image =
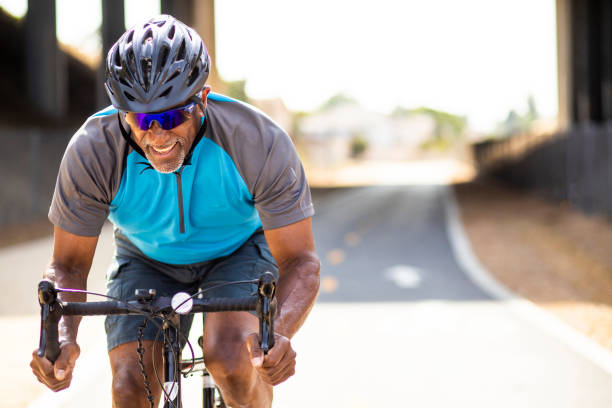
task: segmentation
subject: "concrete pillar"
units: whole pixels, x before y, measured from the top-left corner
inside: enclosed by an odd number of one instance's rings
[[[601,17],[602,25],[601,47],[602,57],[602,108],[603,120],[607,122],[612,122],[612,2],[606,1],[602,3]]]
[[[28,98],[32,105],[44,115],[56,118],[60,118],[65,115],[67,108],[67,66],[65,55],[59,52],[56,35],[56,17],[55,2],[46,0],[28,0],[28,9],[25,19],[26,67],[26,85]]]
[[[161,0],[161,12],[172,15],[184,23],[194,28],[200,35],[207,47],[212,63],[211,72],[207,84],[210,85],[215,92],[225,92],[225,86],[219,75],[216,67],[215,34],[214,0]]]
[[[194,0],[161,0],[161,10],[162,14],[166,14],[171,15],[179,20],[189,26],[193,26],[194,16]]]
[[[102,24],[101,28],[102,40],[102,57],[100,66],[98,70],[97,91],[96,99],[98,108],[101,109],[109,105],[110,101],[104,88],[106,56],[111,47],[126,30],[125,23],[124,0],[102,0]]]
[[[573,103],[572,92],[572,84],[571,45],[571,24],[570,13],[571,7],[570,0],[556,0],[557,43],[557,64],[558,86],[558,124],[559,130],[563,131],[569,128],[572,122]]]

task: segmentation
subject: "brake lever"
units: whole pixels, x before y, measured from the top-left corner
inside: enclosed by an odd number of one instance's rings
[[[54,363],[61,351],[59,346],[58,335],[58,324],[61,317],[61,306],[57,299],[57,291],[53,283],[48,280],[42,280],[38,286],[38,297],[41,308],[41,321],[39,347],[37,355],[41,357],[45,356],[50,361]]]
[[[259,316],[259,340],[260,346],[266,355],[274,345],[274,317],[276,313],[277,303],[275,296],[276,286],[275,276],[270,272],[265,272],[259,280],[258,294],[259,300],[257,308],[258,318]]]

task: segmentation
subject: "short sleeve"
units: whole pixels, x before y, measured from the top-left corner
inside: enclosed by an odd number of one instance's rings
[[[253,198],[261,219],[263,229],[274,229],[297,222],[314,215],[314,208],[312,203],[310,190],[303,167],[293,144],[288,135],[281,131],[277,131],[261,167],[259,176],[253,188]]]
[[[73,137],[68,145],[61,162],[53,197],[48,216],[50,221],[55,225],[73,234],[84,236],[98,236],[108,215],[113,195],[116,190],[117,159],[116,147],[108,143],[108,137],[101,133],[108,129],[95,122],[83,126]]]

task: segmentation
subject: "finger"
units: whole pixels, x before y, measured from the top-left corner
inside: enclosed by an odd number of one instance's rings
[[[290,342],[282,342],[273,348],[265,357],[262,365],[264,368],[268,368],[276,366],[280,364],[283,360],[288,359],[295,359],[295,351],[291,347]]]
[[[61,381],[71,376],[73,370],[77,359],[80,353],[77,345],[69,344],[63,347],[59,356],[54,365],[54,375],[56,379]]]
[[[247,338],[247,348],[249,352],[250,358],[253,366],[257,368],[262,366],[265,360],[265,357],[262,349],[260,348],[257,334],[250,334]]]
[[[285,366],[281,369],[269,374],[269,375],[264,376],[264,381],[272,385],[277,385],[285,381],[293,375],[295,374],[295,365],[296,364],[292,363]]]
[[[279,378],[287,373],[295,370],[296,360],[295,358],[296,354],[293,350],[285,355],[287,356],[275,366],[266,368],[262,367],[259,371],[261,376],[267,380],[267,382],[271,383],[279,379]]]
[[[30,364],[30,366],[35,374],[38,374],[44,376],[53,376],[53,366],[45,357],[39,358],[37,354],[33,354],[33,358]]]

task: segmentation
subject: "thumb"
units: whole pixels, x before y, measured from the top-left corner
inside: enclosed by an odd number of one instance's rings
[[[252,333],[247,339],[247,349],[248,349],[251,361],[254,367],[261,367],[263,363],[264,358],[264,354],[262,349],[260,348],[257,334]]]
[[[68,367],[65,361],[62,361],[59,359],[55,362],[54,367],[54,374],[56,379],[59,380],[63,380],[66,378]]]
[[[64,347],[66,348],[62,348],[62,351],[55,362],[54,367],[54,375],[57,380],[64,380],[68,375],[74,365],[74,361],[78,355],[69,347]]]

